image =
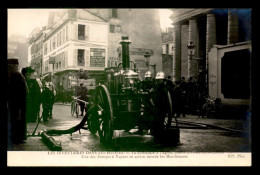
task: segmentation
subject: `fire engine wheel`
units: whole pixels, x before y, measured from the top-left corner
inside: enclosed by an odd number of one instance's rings
[[[96,134],[98,130],[99,126],[98,115],[97,111],[93,111],[95,112],[91,112],[88,116],[87,123],[89,131],[93,134]]]
[[[105,85],[100,85],[102,86],[98,86],[96,90],[96,98],[98,107],[100,108],[98,112],[99,118],[99,126],[98,131],[101,143],[106,144],[110,143],[112,141],[113,133],[113,114],[112,103],[109,91],[108,90]]]

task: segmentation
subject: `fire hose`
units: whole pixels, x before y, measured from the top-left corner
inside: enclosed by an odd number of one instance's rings
[[[223,127],[218,126],[210,124],[201,123],[197,122],[189,122],[181,120],[178,120],[178,124],[188,125],[190,126],[178,126],[179,128],[184,129],[216,129],[223,130],[227,131],[240,133],[247,134],[248,134],[248,131],[239,130]]]

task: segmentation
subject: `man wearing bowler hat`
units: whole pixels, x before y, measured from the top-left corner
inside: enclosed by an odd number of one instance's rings
[[[26,95],[28,94],[28,90],[25,79],[22,74],[18,71],[19,65],[19,63],[18,58],[9,58],[8,61],[8,90],[7,88],[8,99],[8,141],[11,141],[11,144],[19,144],[24,142],[27,138],[26,113]],[[11,148],[9,147],[9,149],[13,149]]]

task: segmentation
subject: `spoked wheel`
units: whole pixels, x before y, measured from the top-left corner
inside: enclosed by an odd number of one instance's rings
[[[71,106],[71,115],[73,116],[75,112],[75,101],[72,101]]]
[[[112,103],[109,91],[108,90],[105,85],[100,85],[102,86],[98,86],[96,90],[96,103],[99,109],[98,108],[99,122],[99,126],[98,131],[101,143],[106,144],[111,143],[113,135],[113,114]]]
[[[98,114],[98,110],[99,109],[95,110],[89,114],[88,115],[87,123],[88,127],[88,129],[92,134],[96,134],[99,128],[99,121]]]

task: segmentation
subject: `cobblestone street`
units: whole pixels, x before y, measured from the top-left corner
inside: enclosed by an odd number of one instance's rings
[[[112,148],[103,146],[100,142],[98,134],[93,135],[87,130],[81,129],[80,132],[76,132],[72,134],[72,137],[68,134],[53,137],[57,143],[61,143],[63,151],[135,151],[140,152],[144,151],[165,152],[251,152],[251,142],[248,136],[235,135],[228,131],[216,129],[180,129],[180,143],[173,146],[165,145],[154,142],[153,136],[149,135],[138,135],[123,131],[115,131],[114,135],[115,147]],[[43,129],[67,129],[76,125],[82,120],[82,116],[76,117],[75,115],[71,117],[70,110],[70,106],[62,104],[55,104],[53,110],[53,119],[52,119],[45,123],[41,122],[39,125],[35,134],[36,135]],[[215,125],[226,128],[241,130],[245,130],[245,121],[236,119],[232,120],[228,119],[222,119],[200,118],[196,116],[187,115],[187,117],[177,118],[181,121],[187,121]],[[26,143],[12,146],[14,151],[49,151],[49,149],[43,142],[40,136],[33,136],[28,136]],[[37,123],[28,123],[28,133],[31,135],[36,127]]]

